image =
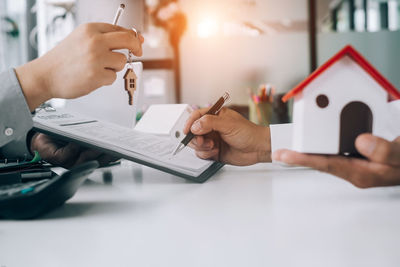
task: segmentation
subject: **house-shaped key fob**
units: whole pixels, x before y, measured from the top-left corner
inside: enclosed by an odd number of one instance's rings
[[[133,69],[129,68],[128,68],[123,78],[124,78],[125,82],[125,89],[128,93],[129,99],[129,105],[133,105],[133,96],[137,86],[137,77]]]

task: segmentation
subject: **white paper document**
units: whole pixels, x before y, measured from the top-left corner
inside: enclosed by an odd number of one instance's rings
[[[211,166],[214,162],[212,161],[199,159],[191,148],[187,147],[180,153],[172,158],[172,153],[177,144],[172,141],[168,136],[160,136],[144,133],[120,126],[75,114],[62,109],[55,111],[39,111],[34,117],[34,129],[64,137],[70,140],[75,140],[102,149],[115,152],[129,159],[136,159],[157,166],[162,167],[190,176],[197,177]]]

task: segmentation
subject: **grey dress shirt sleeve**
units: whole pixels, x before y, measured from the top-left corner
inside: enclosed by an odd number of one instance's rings
[[[32,117],[21,88],[14,69],[10,69],[10,70],[0,73],[0,157],[5,158],[25,158],[31,156],[26,143],[27,132],[33,127]]]

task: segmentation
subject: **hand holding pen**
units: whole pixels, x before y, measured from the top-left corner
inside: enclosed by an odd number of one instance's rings
[[[244,166],[254,164],[260,162],[268,162],[271,160],[269,128],[256,125],[248,120],[240,114],[228,108],[222,108],[217,115],[205,115],[209,111],[208,107],[193,111],[184,128],[184,133],[192,132],[195,136],[188,145],[195,150],[196,155],[203,159],[209,159],[229,164]]]
[[[221,109],[224,105],[229,99],[230,97],[228,93],[226,91],[223,96],[219,98],[219,100],[203,115],[216,115]],[[194,134],[190,131],[189,131],[185,138],[184,138],[174,151],[173,153],[173,157],[174,156],[184,149],[190,142],[194,137]]]

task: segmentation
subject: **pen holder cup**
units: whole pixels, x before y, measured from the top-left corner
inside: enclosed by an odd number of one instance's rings
[[[256,124],[263,126],[269,126],[271,120],[272,112],[272,103],[268,102],[263,102],[255,103],[254,101],[250,100],[249,101],[249,120]]]

